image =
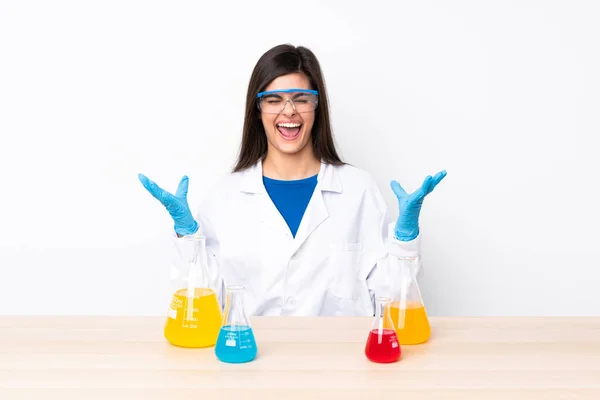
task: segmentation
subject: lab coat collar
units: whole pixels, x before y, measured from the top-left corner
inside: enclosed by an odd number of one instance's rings
[[[259,193],[267,193],[263,183],[262,160],[259,160],[255,165],[241,172],[241,192],[258,194]],[[323,191],[329,191],[338,193],[342,193],[342,185],[336,166],[321,162],[321,166],[317,178],[317,188]]]

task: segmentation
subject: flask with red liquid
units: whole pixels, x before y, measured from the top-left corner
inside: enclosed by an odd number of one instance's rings
[[[378,363],[390,363],[398,361],[401,355],[401,349],[392,320],[389,313],[389,308],[390,298],[378,297],[376,300],[376,313],[374,321],[368,336],[365,348],[365,355],[370,361]]]

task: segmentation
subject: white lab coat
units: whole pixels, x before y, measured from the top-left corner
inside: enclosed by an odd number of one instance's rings
[[[244,298],[247,315],[285,315],[308,316],[345,315],[374,316],[374,296],[391,295],[390,281],[394,264],[385,262],[391,255],[417,257],[420,251],[420,236],[409,242],[398,241],[392,234],[395,221],[388,221],[385,202],[373,178],[366,172],[350,165],[336,166],[322,163],[316,186],[294,239],[285,221],[265,190],[262,179],[262,163],[258,162],[255,166],[241,172],[231,174],[214,187],[199,209],[196,217],[201,234],[206,237],[210,283],[224,307],[224,285],[240,284],[247,288]],[[178,255],[193,242],[172,236]]]

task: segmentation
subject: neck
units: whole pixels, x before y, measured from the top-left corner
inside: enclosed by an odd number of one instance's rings
[[[281,180],[294,180],[303,179],[317,174],[320,171],[321,161],[317,159],[312,151],[301,151],[295,154],[286,154],[273,151],[269,151],[263,162],[263,175],[269,178]]]

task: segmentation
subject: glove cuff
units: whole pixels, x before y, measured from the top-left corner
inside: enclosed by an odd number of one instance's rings
[[[192,226],[186,227],[175,225],[174,229],[177,234],[184,236],[191,235],[195,234],[198,230],[199,227],[197,222],[194,220]]]
[[[415,239],[419,234],[419,228],[417,225],[415,228],[411,229],[400,229],[396,228],[394,231],[394,235],[397,240],[405,242],[411,241]]]

